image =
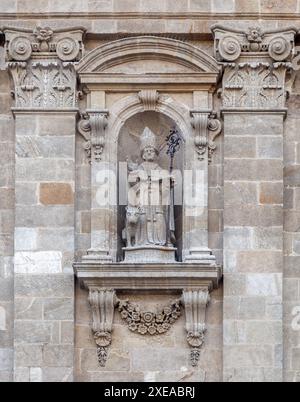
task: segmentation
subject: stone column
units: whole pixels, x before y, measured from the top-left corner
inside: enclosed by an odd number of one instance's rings
[[[286,112],[285,105],[286,97],[285,86],[286,74],[291,66],[290,60],[293,52],[295,31],[262,32],[258,29],[251,29],[247,32],[231,31],[217,25],[214,29],[216,58],[224,64],[224,73],[221,93],[224,121],[224,189],[225,193],[224,212],[224,381],[282,381],[282,301],[283,263],[283,125]]]
[[[73,370],[74,326],[74,280],[72,266],[74,255],[74,227],[75,153],[75,141],[77,106],[76,77],[74,62],[81,57],[83,31],[79,29],[53,32],[49,29],[37,29],[33,32],[8,29],[5,32],[8,65],[14,84],[15,105],[13,112],[15,119],[15,186],[16,196],[14,285],[15,301],[14,340],[15,355],[14,362],[14,375],[16,381],[72,381]]]

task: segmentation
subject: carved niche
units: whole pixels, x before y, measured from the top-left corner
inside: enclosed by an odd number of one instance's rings
[[[81,58],[83,50],[82,38],[85,31],[81,28],[77,28],[70,30],[53,30],[49,28],[42,28],[38,27],[32,31],[25,29],[4,28],[5,38],[5,49],[8,65],[14,84],[15,107],[20,108],[73,108],[77,106],[77,102],[75,62]]]
[[[294,52],[294,38],[297,31],[294,28],[283,30],[265,32],[258,28],[250,28],[246,31],[231,30],[217,25],[212,28],[215,38],[215,56],[224,66],[223,89],[222,87],[221,96],[224,108],[248,108],[253,109],[284,108],[286,99],[286,92],[285,83],[287,73],[291,71],[292,67],[292,59]]]

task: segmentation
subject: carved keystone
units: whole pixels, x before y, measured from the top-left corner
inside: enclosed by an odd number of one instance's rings
[[[193,367],[197,366],[200,356],[201,348],[204,342],[204,338],[206,330],[205,318],[206,316],[206,309],[210,299],[209,293],[207,289],[201,289],[199,290],[187,290],[183,291],[182,301],[185,307],[186,325],[187,337],[187,341],[191,348],[191,362]]]
[[[138,93],[138,95],[139,99],[143,106],[145,111],[154,111],[156,110],[156,106],[159,99],[159,93],[155,90],[143,90]]]
[[[112,335],[111,337],[113,323],[114,311],[116,300],[115,291],[105,289],[91,288],[89,291],[89,302],[91,306],[93,319],[92,329],[97,347],[97,352],[99,363],[101,367],[105,367],[108,355],[108,348],[112,341]]]

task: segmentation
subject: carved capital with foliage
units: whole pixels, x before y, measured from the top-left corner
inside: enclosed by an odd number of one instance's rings
[[[15,106],[18,108],[40,108],[44,109],[55,108],[73,108],[77,106],[77,90],[76,92],[77,81],[75,67],[74,63],[80,60],[83,52],[83,37],[85,30],[81,28],[54,30],[48,27],[43,28],[38,27],[33,30],[25,29],[4,28],[6,59],[8,63],[8,67],[14,83],[14,88]]]
[[[286,87],[285,83],[287,74],[292,70],[292,60],[294,56],[296,28],[289,28],[282,30],[264,31],[259,27],[250,27],[245,31],[230,29],[216,24],[212,29],[215,40],[215,57],[224,67],[223,86],[220,92],[224,108],[274,109],[281,109],[285,107],[286,97]]]

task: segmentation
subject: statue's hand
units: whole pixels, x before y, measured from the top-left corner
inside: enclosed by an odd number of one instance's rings
[[[128,171],[132,172],[137,170],[138,168],[138,163],[133,162],[132,160],[127,158],[126,160],[127,164]]]

